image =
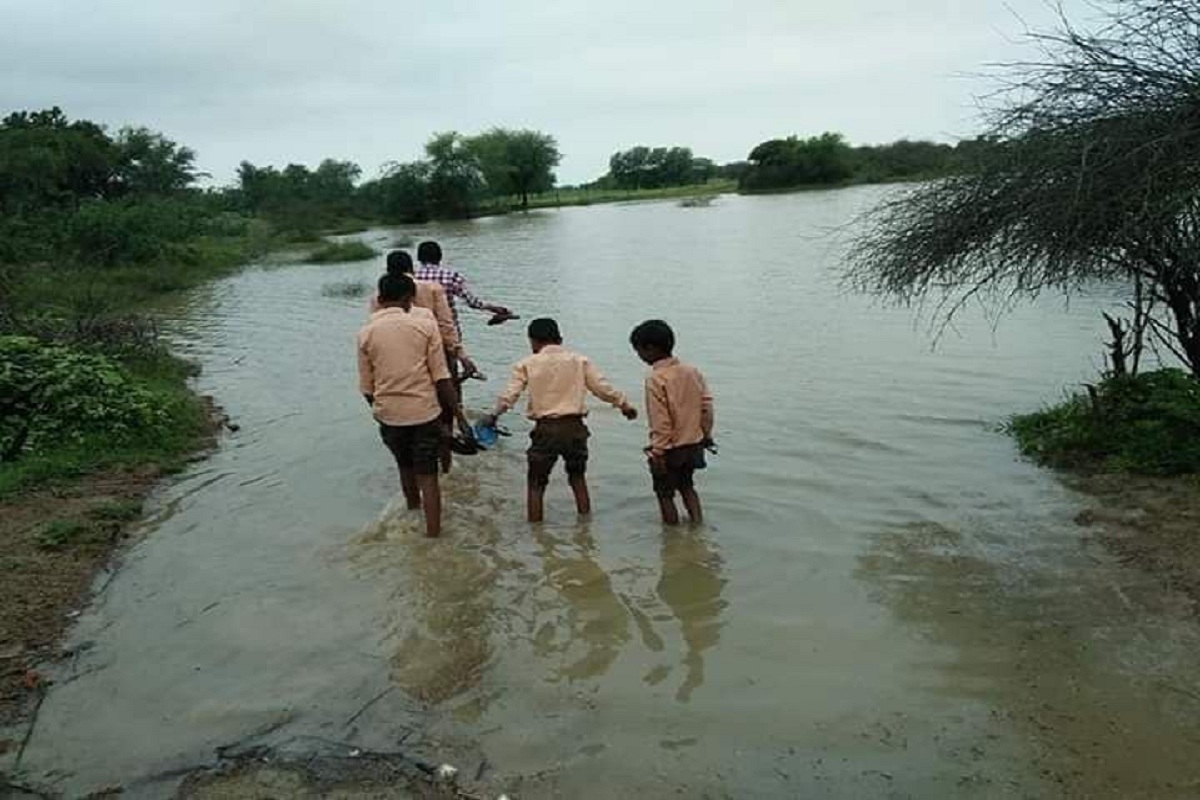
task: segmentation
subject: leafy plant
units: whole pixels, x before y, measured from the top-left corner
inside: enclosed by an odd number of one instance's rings
[[[14,461],[26,454],[58,444],[82,441],[85,436],[100,434],[119,440],[129,440],[136,436],[151,435],[166,424],[170,414],[161,397],[134,382],[124,370],[108,358],[57,345],[46,345],[30,337],[0,336],[0,461]]]
[[[1181,370],[1168,369],[1134,376],[1112,377],[1061,404],[1039,412],[1015,417],[1009,426],[1024,453],[1045,464],[1070,467],[1099,466],[1106,469],[1149,474],[1173,474],[1200,473],[1200,383]]]

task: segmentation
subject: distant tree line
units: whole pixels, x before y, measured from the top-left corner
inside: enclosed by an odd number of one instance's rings
[[[528,207],[531,197],[554,189],[561,155],[554,137],[537,130],[494,128],[471,136],[452,131],[432,134],[420,160],[388,163],[377,176],[364,180],[361,167],[349,161],[325,159],[314,168],[297,163],[281,167],[241,162],[235,186],[201,190],[194,151],[146,128],[123,128],[112,134],[90,120],[70,120],[59,108],[12,113],[0,122],[0,264],[68,258],[105,264],[147,263],[179,251],[178,247],[238,218],[264,217],[281,232],[311,235],[351,219],[407,223]],[[839,133],[814,137],[773,139],[753,147],[746,161],[720,165],[681,146],[635,146],[612,154],[607,173],[588,187],[631,191],[732,181],[746,191],[940,176],[965,171],[984,142],[964,142],[956,146],[907,140],[874,147],[851,147]]]
[[[12,113],[0,121],[0,266],[40,261],[84,259],[98,263],[143,262],[162,255],[178,243],[200,234],[208,214],[202,209],[180,207],[184,199],[202,199],[199,192],[189,188],[200,175],[195,166],[195,152],[145,128],[123,128],[111,135],[93,121],[71,120],[57,107],[48,110]]]
[[[928,179],[970,171],[982,150],[990,146],[987,140],[965,140],[954,146],[927,141],[902,140],[878,146],[850,146],[841,134],[827,132],[815,137],[801,138],[794,136],[762,142],[749,152],[748,163],[739,175],[739,188],[746,191],[764,191],[816,186]]]
[[[230,192],[231,198],[244,209],[292,227],[311,229],[350,216],[396,222],[420,222],[435,218],[458,218],[471,216],[484,207],[528,206],[529,196],[550,190],[555,184],[554,169],[562,159],[554,138],[539,131],[495,128],[471,137],[455,132],[435,133],[425,145],[425,158],[418,161],[386,164],[380,176],[358,184],[361,169],[353,163],[325,159],[315,171],[294,163],[281,170],[242,162],[238,172],[238,186]]]

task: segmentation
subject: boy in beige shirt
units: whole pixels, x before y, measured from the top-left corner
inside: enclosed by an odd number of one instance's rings
[[[694,487],[694,470],[704,467],[704,450],[712,445],[714,418],[713,399],[701,372],[673,356],[675,337],[670,325],[660,320],[650,320],[638,325],[631,333],[630,342],[641,359],[652,367],[645,384],[650,443],[646,449],[655,493],[659,501],[663,523],[677,526],[680,517],[673,497],[678,492],[693,524],[702,521],[701,503]]]
[[[385,274],[378,283],[378,308],[358,335],[358,365],[360,390],[366,400],[379,427],[381,438],[392,454],[399,469],[402,490],[410,509],[423,508],[428,537],[439,537],[441,525],[441,498],[438,474],[439,449],[442,441],[441,417],[456,401],[440,335],[433,317],[412,307],[416,289],[413,281],[405,275]]]
[[[494,425],[497,417],[511,409],[527,388],[529,393],[527,414],[535,423],[528,452],[527,510],[529,522],[542,522],[545,490],[555,463],[562,456],[579,515],[589,515],[591,506],[586,477],[589,432],[584,422],[587,412],[586,397],[588,392],[619,409],[628,420],[637,419],[637,412],[624,395],[614,388],[587,357],[564,349],[556,320],[544,318],[529,323],[528,334],[533,355],[515,364],[510,382],[500,396],[495,411],[481,422],[485,425]]]

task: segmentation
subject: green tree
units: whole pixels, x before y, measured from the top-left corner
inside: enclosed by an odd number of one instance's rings
[[[430,217],[429,194],[431,167],[428,162],[418,161],[409,163],[388,165],[381,177],[366,183],[359,189],[359,198],[365,216],[380,216],[387,221],[405,223],[426,222]]]
[[[828,132],[819,136],[805,139],[791,136],[785,139],[772,139],[757,145],[747,157],[751,164],[743,175],[740,184],[741,188],[749,190],[782,189],[813,185],[835,185],[849,180],[854,175],[854,153],[841,134]]]
[[[517,130],[494,128],[467,140],[468,146],[477,159],[489,191],[495,197],[519,196],[522,208],[528,208],[528,195],[553,189],[555,182],[554,168],[562,161],[555,138],[547,134],[532,130]]]
[[[1150,335],[1200,377],[1200,127],[1197,122],[1200,105],[1200,1],[1108,0],[1104,23],[1095,32],[1081,32],[1064,20],[1061,30],[1036,37],[1047,53],[1040,63],[1011,65],[1005,80],[1014,90],[993,112],[988,143],[973,154],[977,163],[969,173],[930,183],[888,200],[867,218],[868,230],[850,256],[849,278],[861,289],[909,302],[940,295],[947,319],[970,299],[992,299],[1001,305],[1046,291],[1071,292],[1101,281],[1126,284],[1133,318],[1123,321],[1109,318],[1111,371],[1136,371],[1145,336]]]
[[[143,127],[126,127],[119,131],[115,141],[117,156],[114,175],[119,191],[130,194],[171,194],[188,188],[200,175],[195,166],[196,153],[191,149],[173,142],[162,134]]]
[[[70,121],[59,107],[48,110],[12,113],[0,123],[0,213],[19,214],[39,211],[52,207],[71,207],[85,200],[106,197],[114,188],[113,175],[119,156],[117,148],[101,127],[89,121]]]
[[[709,159],[697,159],[689,147],[661,147],[651,148],[639,145],[624,151],[617,152],[609,160],[609,176],[613,184],[619,188],[628,189],[653,188],[689,185],[706,181],[711,174],[709,168],[712,163]]]
[[[478,158],[468,145],[467,140],[458,132],[441,132],[433,135],[425,147],[430,165],[428,188],[428,198],[430,213],[437,218],[456,218],[469,216],[474,210],[485,189],[485,184]]]

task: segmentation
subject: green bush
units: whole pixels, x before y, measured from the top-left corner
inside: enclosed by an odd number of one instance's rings
[[[1162,370],[1135,376],[1106,379],[1087,394],[1073,396],[1061,404],[1039,412],[1015,417],[1009,425],[1023,452],[1044,464],[1067,467],[1098,466],[1107,470],[1159,475],[1200,473],[1200,383],[1181,370]]]
[[[359,241],[328,243],[312,252],[305,260],[309,263],[326,264],[367,260],[375,257],[378,253],[369,246]]]
[[[83,204],[71,219],[68,234],[70,246],[79,262],[107,267],[119,264],[136,265],[164,260],[176,254],[176,246],[198,236],[205,231],[208,221],[201,206],[183,200],[138,198],[118,201],[96,201]]]
[[[82,442],[86,437],[99,435],[118,442],[154,434],[168,423],[170,414],[164,399],[132,380],[126,371],[108,358],[57,345],[46,345],[30,337],[0,336],[0,461],[15,461],[25,455],[58,445]]]

